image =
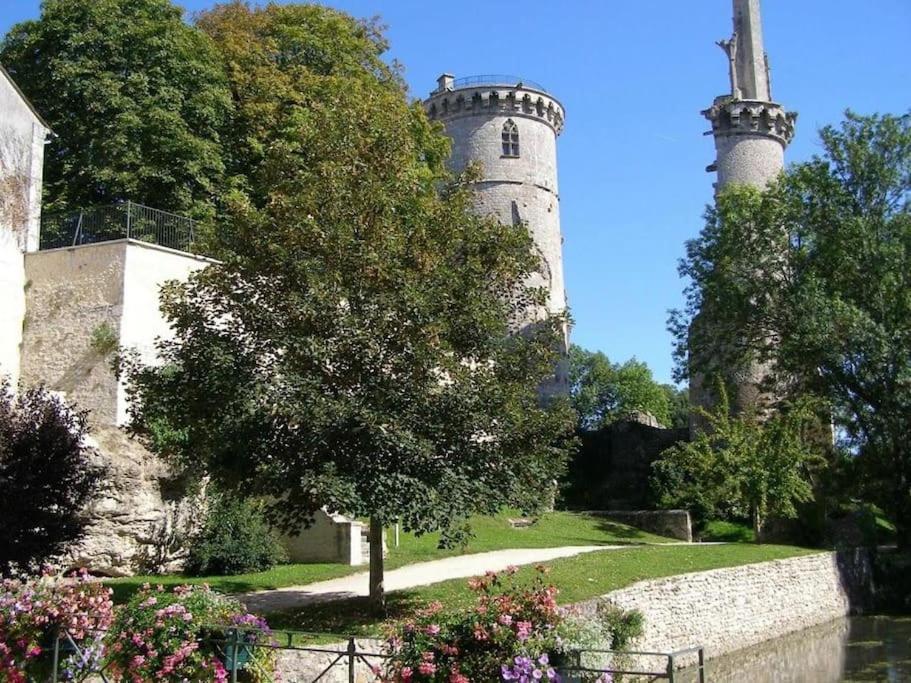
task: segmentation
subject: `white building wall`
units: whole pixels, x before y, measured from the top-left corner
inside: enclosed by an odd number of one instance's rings
[[[49,131],[38,118],[4,72],[0,69],[0,303],[0,374],[9,377],[14,387],[18,384],[20,373],[20,349],[25,311],[25,281],[23,251],[37,249],[39,237],[44,144]]]
[[[137,241],[129,241],[126,246],[123,291],[123,306],[119,329],[120,346],[138,351],[143,362],[152,366],[158,362],[155,350],[155,343],[158,338],[170,338],[173,333],[161,311],[159,298],[162,285],[169,280],[185,281],[194,272],[212,263],[210,259]],[[121,383],[117,389],[116,425],[125,425],[129,420],[125,385]]]

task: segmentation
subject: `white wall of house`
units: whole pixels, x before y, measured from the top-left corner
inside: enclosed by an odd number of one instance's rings
[[[194,272],[212,263],[211,259],[142,242],[130,240],[127,245],[123,287],[123,307],[119,330],[120,334],[120,346],[138,351],[143,362],[152,365],[159,363],[155,347],[156,339],[173,337],[173,332],[161,312],[159,298],[162,285],[169,280],[184,281]],[[116,425],[126,425],[129,420],[126,387],[121,383],[118,387]]]
[[[25,309],[25,280],[23,252],[37,250],[39,239],[44,146],[50,131],[35,113],[4,70],[0,69],[0,375],[8,376],[15,387],[20,375],[20,350]]]

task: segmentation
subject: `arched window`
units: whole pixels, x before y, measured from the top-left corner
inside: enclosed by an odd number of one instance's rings
[[[503,156],[512,157],[520,157],[519,138],[519,133],[517,125],[510,119],[504,123],[502,131],[502,146]]]

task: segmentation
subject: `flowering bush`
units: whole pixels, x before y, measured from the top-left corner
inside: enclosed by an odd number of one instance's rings
[[[72,680],[96,667],[102,655],[102,638],[104,630],[110,626],[113,616],[111,590],[92,580],[84,572],[78,576],[65,578],[48,574],[29,581],[5,580],[0,585],[0,680],[15,683],[46,678],[56,640],[60,659],[60,671],[65,680]]]
[[[474,608],[446,615],[438,602],[417,613],[416,619],[397,625],[389,640],[391,656],[383,673],[386,683],[486,683],[497,680],[514,681],[560,681],[557,664],[565,661],[568,653],[582,642],[600,638],[600,633],[588,633],[595,628],[572,618],[556,605],[557,588],[544,582],[545,568],[541,567],[531,585],[523,585],[514,579],[517,570],[513,567],[502,573],[489,573],[482,578],[470,580],[469,585],[477,595]]]
[[[109,635],[109,654],[110,668],[115,677],[134,683],[151,680],[168,681],[202,680],[227,681],[229,674],[222,659],[227,654],[238,658],[240,649],[255,659],[255,666],[247,668],[241,678],[255,681],[260,674],[269,675],[274,667],[274,652],[267,647],[251,648],[255,644],[268,645],[271,635],[265,622],[257,617],[246,613],[237,601],[214,592],[207,586],[179,586],[169,593],[160,586],[154,589],[146,585],[118,613]]]

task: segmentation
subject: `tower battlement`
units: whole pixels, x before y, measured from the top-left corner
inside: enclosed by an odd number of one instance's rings
[[[759,136],[766,136],[777,141],[786,147],[794,137],[797,114],[786,110],[780,104],[755,100],[734,100],[729,97],[721,97],[709,108],[701,113],[712,123],[712,131],[708,133],[716,136],[736,136],[740,135]]]
[[[558,136],[564,127],[564,109],[561,103],[538,84],[516,77],[502,76],[478,76],[456,79],[445,73],[438,81],[438,88],[432,92],[425,102],[426,112],[431,119],[443,121],[465,116],[479,115],[488,116],[492,114],[531,118],[548,124]]]

